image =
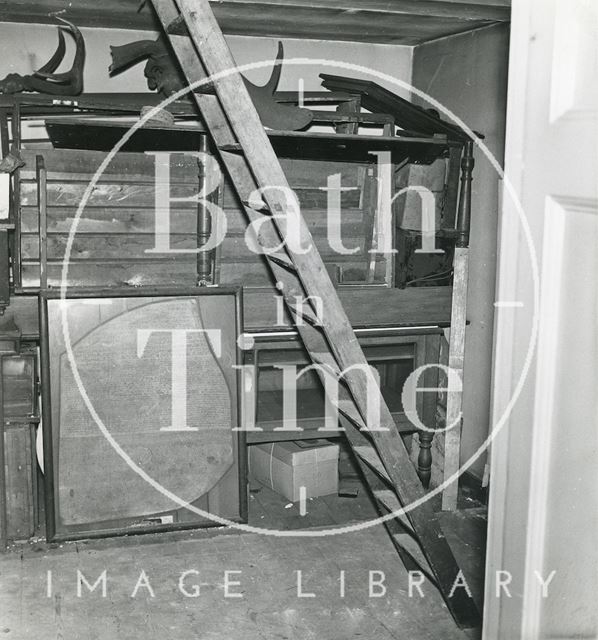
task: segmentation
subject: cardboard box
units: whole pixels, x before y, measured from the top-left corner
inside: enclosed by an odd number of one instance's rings
[[[301,487],[305,487],[306,498],[315,497],[332,494],[338,492],[338,468],[339,446],[328,442],[316,440],[299,444],[293,441],[249,446],[249,469],[252,477],[293,502],[299,501]]]

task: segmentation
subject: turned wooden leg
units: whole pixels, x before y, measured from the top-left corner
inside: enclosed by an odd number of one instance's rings
[[[432,459],[431,448],[434,435],[432,432],[424,431],[419,431],[419,451],[417,465],[417,472],[424,488],[428,490],[430,482],[432,463]]]
[[[428,390],[422,393],[423,401],[421,407],[421,421],[428,429],[419,431],[419,451],[417,465],[417,472],[424,488],[428,489],[430,484],[432,464],[433,459],[431,450],[436,424],[436,416],[437,394],[433,390],[438,388],[438,370],[437,366],[433,366],[425,370],[423,377],[423,387]],[[440,347],[440,334],[430,334],[425,336],[423,347],[425,365],[438,365],[439,361]]]

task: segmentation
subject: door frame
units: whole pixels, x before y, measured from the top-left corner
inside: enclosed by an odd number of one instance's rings
[[[525,309],[530,309],[537,300],[529,299],[522,300],[518,285],[521,275],[520,255],[526,242],[521,224],[509,224],[518,213],[511,193],[520,194],[523,188],[526,105],[527,101],[529,45],[527,28],[533,3],[514,0],[512,4],[505,145],[505,178],[502,185],[497,254],[496,301],[523,301]],[[510,477],[509,471],[514,461],[510,433],[514,423],[507,419],[498,436],[493,439],[491,446],[491,461],[483,627],[483,640],[494,640],[505,637],[505,627],[512,633],[523,626],[523,607],[505,607],[502,599],[495,596],[497,575],[512,563],[507,561],[515,551],[505,541]],[[490,425],[494,427],[513,394],[513,381],[517,373],[516,351],[518,326],[511,308],[495,308]],[[526,466],[530,471],[527,484],[521,487],[521,511],[543,522],[546,507],[546,497],[532,492],[530,478],[545,462],[544,455],[549,453],[547,446],[540,457],[531,445],[534,437],[531,433],[529,446],[517,451],[517,464]],[[536,602],[533,610],[526,611],[526,617],[538,619],[540,614],[540,603]],[[519,548],[519,561],[526,564],[527,548]],[[519,402],[530,402],[530,390],[527,397],[520,397]],[[528,519],[521,524],[536,527]],[[536,354],[539,340],[535,342]],[[510,184],[511,194],[506,182]]]
[[[551,434],[555,420],[552,402],[558,373],[558,357],[555,347],[560,326],[559,310],[565,304],[560,295],[564,258],[563,246],[564,212],[568,207],[583,211],[591,207],[584,199],[546,197],[545,207],[526,211],[530,226],[512,223],[521,212],[512,194],[523,194],[527,143],[531,140],[527,130],[531,84],[530,43],[536,38],[532,18],[533,12],[541,9],[531,0],[513,0],[512,6],[505,150],[505,182],[499,223],[496,301],[522,301],[523,307],[514,314],[512,308],[497,307],[495,311],[491,409],[491,425],[496,425],[516,389],[528,337],[522,329],[523,322],[530,325],[534,351],[524,386],[511,415],[492,442],[484,608],[483,639],[522,638],[529,640],[539,637],[545,603],[540,595],[534,570],[543,566],[551,473]],[[522,271],[527,266],[521,255],[528,250],[530,236],[538,241],[536,288],[521,283],[530,275]],[[497,574],[502,571],[513,572],[512,597],[497,597]]]

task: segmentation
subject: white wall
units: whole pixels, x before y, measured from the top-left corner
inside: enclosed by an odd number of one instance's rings
[[[412,48],[403,46],[362,44],[356,43],[284,39],[285,58],[319,59],[357,64],[398,77],[403,80],[409,80],[411,75]],[[119,45],[142,39],[155,39],[156,33],[117,29],[103,29],[81,28],[87,47],[87,57],[84,80],[86,92],[137,92],[147,90],[143,73],[144,62],[112,78],[107,75],[110,62],[109,45]],[[0,38],[3,54],[0,66],[0,77],[12,71],[27,75],[44,64],[54,52],[57,42],[57,30],[54,26],[11,23],[0,23]],[[277,50],[277,39],[236,36],[226,36],[237,64],[274,60]],[[305,90],[321,90],[318,74],[322,72],[360,76],[364,75],[335,68],[333,63],[326,66],[306,64],[284,67],[279,88],[283,90],[297,90],[299,78],[303,78]],[[247,71],[246,76],[255,83],[265,82],[270,74],[270,67]]]
[[[503,160],[505,128],[509,25],[497,25],[427,43],[415,48],[413,63],[413,85],[427,93],[451,110],[471,128],[486,135],[484,142],[500,164]],[[466,346],[464,377],[464,418],[462,438],[461,461],[466,461],[482,445],[488,434],[490,409],[490,391],[498,217],[498,175],[480,150],[475,149],[476,165],[473,174],[472,212],[470,246],[470,273],[468,286]],[[472,472],[481,477],[484,467],[484,455],[471,468]]]

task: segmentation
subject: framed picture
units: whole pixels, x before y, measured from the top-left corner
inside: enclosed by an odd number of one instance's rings
[[[59,290],[40,292],[41,346],[41,370],[47,538],[51,541],[207,526],[246,520],[246,457],[241,420],[237,366],[240,361],[237,340],[243,322],[240,288],[209,288],[77,289],[61,297]]]

